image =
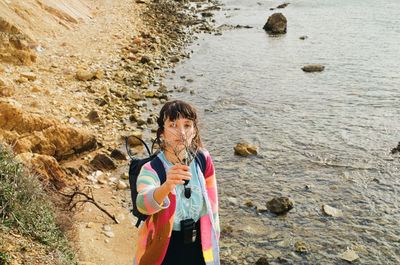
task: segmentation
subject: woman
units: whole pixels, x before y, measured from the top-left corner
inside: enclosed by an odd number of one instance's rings
[[[162,107],[157,122],[159,127],[157,133],[157,140],[162,150],[158,155],[164,166],[166,174],[166,181],[161,184],[157,173],[151,166],[150,162],[143,166],[137,180],[137,188],[138,194],[136,202],[140,212],[150,216],[139,229],[137,251],[134,265],[201,265],[220,264],[218,243],[220,230],[219,226],[217,189],[213,163],[210,155],[202,146],[198,125],[197,112],[191,105],[182,101],[176,100],[167,103]],[[202,156],[204,162],[204,168],[200,168],[199,161]]]

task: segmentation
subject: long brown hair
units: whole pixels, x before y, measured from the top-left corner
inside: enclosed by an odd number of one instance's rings
[[[174,121],[180,118],[185,118],[193,121],[195,131],[195,135],[193,139],[190,147],[196,151],[203,146],[200,135],[198,125],[198,119],[197,110],[190,104],[180,100],[173,100],[175,101],[170,101],[165,104],[160,111],[159,116],[157,120],[158,128],[156,141],[161,148],[162,144],[160,138],[161,135],[164,131],[164,125],[166,120]]]

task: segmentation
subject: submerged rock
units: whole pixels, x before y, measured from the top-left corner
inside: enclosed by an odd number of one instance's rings
[[[341,254],[340,258],[344,260],[349,262],[353,262],[359,259],[359,257],[355,251],[351,250],[346,250],[345,252]]]
[[[282,9],[288,6],[290,3],[285,3],[277,6],[278,9]]]
[[[228,224],[229,225],[223,225],[221,229],[221,234],[224,236],[228,236],[232,234],[233,232],[233,228],[232,226]]]
[[[276,214],[284,214],[293,209],[294,205],[293,201],[292,201],[287,197],[276,197],[269,201],[268,201],[266,205],[269,211]]]
[[[323,205],[322,208],[323,213],[326,215],[334,217],[339,217],[343,215],[341,210],[335,208],[328,205]]]
[[[235,155],[243,156],[245,157],[251,155],[257,155],[257,147],[246,143],[238,143],[234,148]]]
[[[398,147],[396,147],[391,150],[391,154],[395,154],[399,152],[400,152],[400,141],[397,146]]]
[[[311,65],[307,65],[303,67],[302,66],[302,70],[305,72],[322,72],[324,70],[325,66],[318,64],[309,64]]]
[[[309,248],[307,244],[303,241],[300,240],[300,241],[295,242],[295,246],[294,244],[295,250],[296,252],[304,254],[305,253],[309,252]]]
[[[285,34],[287,31],[287,20],[285,16],[281,13],[275,13],[269,17],[266,23],[263,28],[263,29],[269,33],[274,34]]]
[[[268,259],[266,257],[262,257],[260,258],[256,261],[255,265],[268,265],[269,263]]]

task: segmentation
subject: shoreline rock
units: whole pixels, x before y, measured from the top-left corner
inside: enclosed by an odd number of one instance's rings
[[[303,65],[302,70],[305,72],[310,72],[308,73],[316,72],[320,72],[324,71],[325,67],[325,66],[318,64],[312,64],[304,66]]]
[[[292,209],[293,209],[294,205],[293,201],[291,200],[287,197],[276,197],[267,202],[266,207],[267,205],[267,209],[271,212],[279,215],[284,214],[288,212]]]
[[[287,20],[285,16],[281,13],[275,13],[269,17],[266,23],[263,28],[267,33],[276,35],[279,34],[286,34],[287,30]]]

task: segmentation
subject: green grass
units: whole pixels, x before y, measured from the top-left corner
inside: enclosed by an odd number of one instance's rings
[[[16,229],[23,235],[28,236],[41,243],[48,246],[53,250],[58,252],[61,262],[65,264],[75,264],[75,260],[74,255],[68,244],[67,240],[56,223],[55,208],[49,196],[44,190],[41,183],[35,175],[26,173],[22,164],[15,160],[14,156],[10,150],[0,144],[0,228],[5,229]],[[6,261],[7,257],[7,253],[0,253],[0,261]]]
[[[5,264],[5,265],[10,263],[11,259],[11,257],[6,253],[0,252],[0,264],[3,264],[1,265]]]

